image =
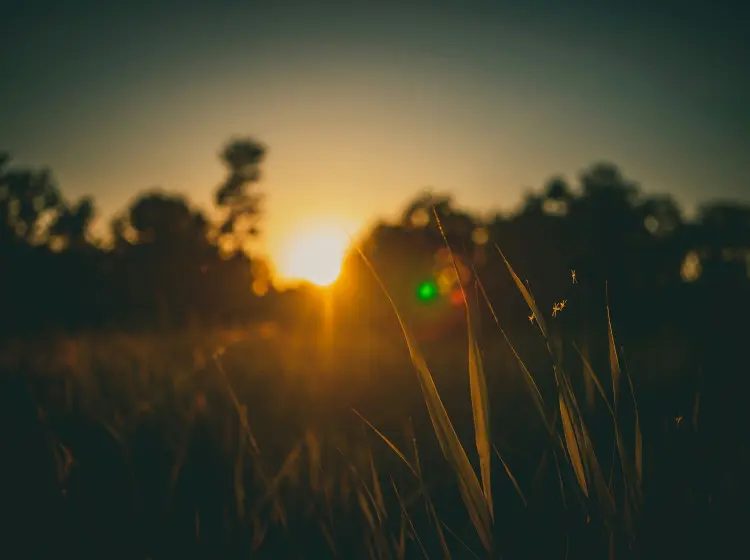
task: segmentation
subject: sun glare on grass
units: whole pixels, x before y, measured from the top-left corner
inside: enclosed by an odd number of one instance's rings
[[[326,228],[305,231],[295,238],[288,244],[283,256],[282,267],[282,273],[287,279],[307,281],[323,288],[334,283],[340,274],[344,254],[349,243],[349,238],[344,229]]]

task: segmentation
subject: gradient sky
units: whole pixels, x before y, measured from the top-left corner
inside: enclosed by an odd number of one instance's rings
[[[598,2],[579,0],[411,2],[211,1],[98,1],[4,0],[0,24],[0,149],[9,150],[18,163],[51,166],[69,198],[93,194],[104,217],[124,207],[137,191],[154,186],[186,193],[192,201],[207,206],[223,172],[216,152],[233,135],[253,135],[270,146],[262,189],[266,194],[263,248],[278,256],[279,247],[300,227],[329,218],[355,228],[377,215],[391,215],[424,186],[453,192],[461,204],[483,212],[515,206],[525,187],[538,187],[555,172],[573,179],[582,168],[599,159],[611,159],[649,192],[671,191],[687,207],[708,198],[750,199],[750,11],[744,2]]]

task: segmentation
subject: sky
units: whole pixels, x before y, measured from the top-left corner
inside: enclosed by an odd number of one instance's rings
[[[599,159],[613,161],[648,192],[670,192],[688,209],[700,201],[718,198],[750,201],[750,8],[740,1],[678,2],[557,0],[408,2],[210,1],[102,1],[2,0],[0,23],[0,149],[9,151],[17,163],[51,167],[68,198],[93,194],[100,212],[99,227],[143,190],[154,187],[186,194],[191,201],[208,209],[224,172],[217,153],[232,136],[252,136],[269,146],[260,190],[265,193],[262,250],[277,258],[289,239],[326,221],[353,230],[380,216],[392,217],[422,188],[453,192],[459,204],[482,213],[514,208],[527,188],[540,188],[551,175],[564,174],[573,182],[581,170]]]

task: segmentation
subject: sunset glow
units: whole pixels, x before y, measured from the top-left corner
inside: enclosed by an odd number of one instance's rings
[[[345,230],[331,227],[303,231],[289,242],[281,257],[280,270],[282,276],[287,280],[293,281],[297,280],[306,281],[322,287],[328,286],[335,282],[341,271],[341,267],[344,254],[349,243],[349,238]]]

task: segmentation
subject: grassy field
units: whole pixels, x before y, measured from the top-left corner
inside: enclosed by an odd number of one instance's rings
[[[404,335],[323,322],[295,327],[267,323],[222,331],[157,332],[135,335],[104,333],[9,342],[0,353],[2,384],[3,545],[9,558],[442,558],[613,558],[718,555],[746,511],[748,451],[741,427],[724,424],[720,405],[681,360],[680,346],[652,340],[629,351],[630,365],[608,333],[600,333],[603,347],[582,351],[591,367],[543,324],[522,333],[485,332],[426,342],[410,348]],[[673,360],[675,372],[656,377],[645,365]]]

